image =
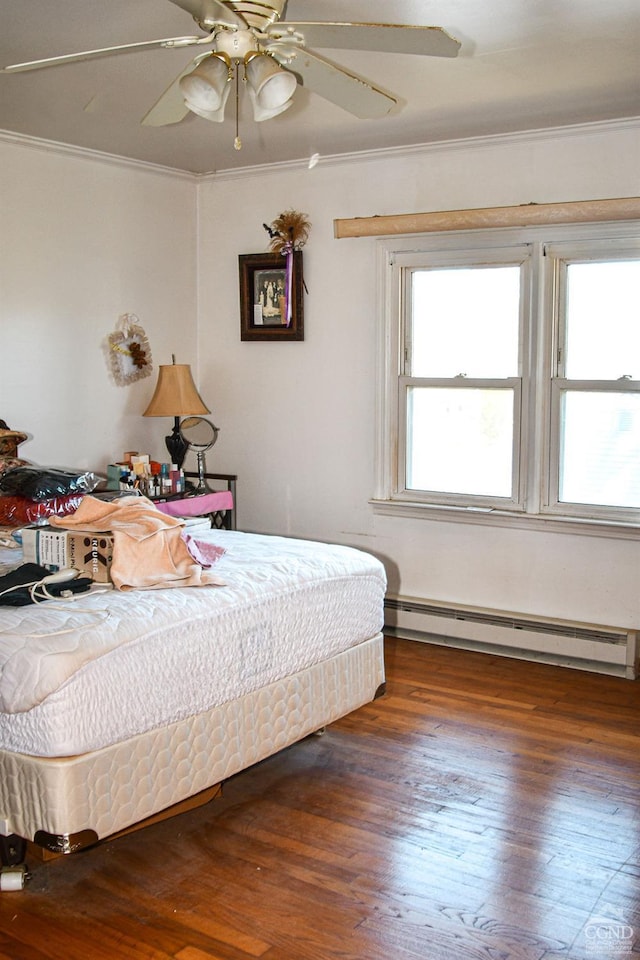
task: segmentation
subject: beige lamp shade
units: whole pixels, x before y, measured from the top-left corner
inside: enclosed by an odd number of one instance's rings
[[[158,417],[174,417],[192,415],[202,415],[210,413],[199,394],[192,377],[190,366],[185,364],[159,365],[159,374],[154,394],[143,416]]]

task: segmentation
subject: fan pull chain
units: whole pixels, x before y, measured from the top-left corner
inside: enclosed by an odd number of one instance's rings
[[[235,133],[234,148],[236,151],[240,151],[242,147],[242,142],[239,133],[239,64],[236,64],[235,77],[236,82],[235,99],[235,114],[236,128]]]

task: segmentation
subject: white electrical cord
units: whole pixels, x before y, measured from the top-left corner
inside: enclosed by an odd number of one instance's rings
[[[57,599],[47,592],[46,584],[65,582],[78,578],[78,571],[71,568],[65,568],[32,581],[17,584],[0,592],[0,596],[20,589],[29,588],[33,603],[40,602],[34,597],[33,592],[36,588],[41,586],[47,595],[40,599]]]
[[[96,618],[95,623],[100,623],[110,618],[110,612],[103,608],[93,610],[61,605],[61,601],[77,601],[87,594],[75,594],[70,590],[62,590],[60,596],[53,595],[47,588],[47,584],[60,583],[75,579],[80,575],[78,571],[70,568],[58,571],[38,580],[15,585],[0,592],[0,597],[16,590],[28,588],[32,603],[37,604],[47,601],[54,601],[57,610],[76,613],[80,613]],[[77,625],[63,630],[40,633],[30,633],[22,635],[28,638],[42,638],[75,632]],[[91,594],[108,592],[110,588],[105,587],[95,590],[91,590]]]
[[[8,588],[0,592],[0,596],[3,596],[13,591],[25,588],[35,586],[42,581],[33,581],[25,583],[21,583]]]

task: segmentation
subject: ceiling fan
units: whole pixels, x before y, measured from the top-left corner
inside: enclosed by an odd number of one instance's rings
[[[222,122],[234,75],[237,95],[240,76],[246,81],[255,120],[260,121],[277,116],[290,106],[298,83],[361,119],[374,119],[387,115],[397,102],[393,96],[379,89],[371,82],[321,56],[307,46],[450,57],[456,57],[461,44],[439,27],[372,23],[332,22],[294,22],[281,20],[288,0],[169,0],[191,15],[205,35],[179,37],[139,42],[70,54],[6,66],[1,72],[10,74],[150,48],[178,48],[194,46],[211,46],[210,50],[195,57],[170,85],[141,121],[144,126],[162,126],[180,122],[191,112],[210,121]],[[241,146],[236,128],[236,149]],[[236,98],[236,127],[238,111]]]

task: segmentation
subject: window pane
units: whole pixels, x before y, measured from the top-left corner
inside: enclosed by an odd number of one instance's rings
[[[566,392],[563,396],[561,419],[560,501],[624,507],[640,507],[640,395],[602,392]]]
[[[507,497],[512,496],[512,452],[514,393],[509,389],[424,388],[412,387],[408,389],[407,418],[407,488],[447,493]]]
[[[566,345],[566,378],[592,380],[617,379],[629,374],[633,379],[640,379],[640,261],[625,261],[572,263],[567,266],[567,322]]]
[[[497,379],[518,376],[518,350],[520,302],[520,266],[515,266],[415,270],[412,274],[411,361],[410,375],[416,377],[454,377],[462,373],[469,377]]]

